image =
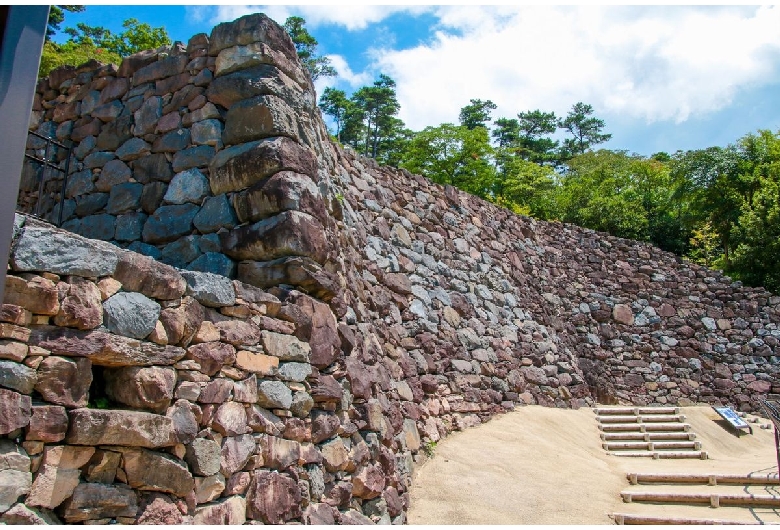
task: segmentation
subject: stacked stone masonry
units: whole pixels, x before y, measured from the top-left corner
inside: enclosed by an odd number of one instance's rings
[[[383,167],[329,141],[315,103],[313,87],[283,29],[259,13],[221,25],[187,43],[127,57],[119,67],[95,64],[57,70],[39,85],[30,128],[74,144],[73,174],[66,187],[62,230],[29,216],[18,215],[0,319],[0,523],[39,523],[404,523],[413,464],[440,438],[525,404],[575,408],[600,402],[645,405],[709,403],[756,411],[756,398],[780,391],[780,297],[738,283],[650,246],[575,227],[531,220],[408,172]],[[38,199],[35,167],[26,166],[18,208],[29,213]],[[61,181],[52,178],[41,198],[45,218],[56,221]],[[27,148],[40,155],[41,143],[31,139]]]

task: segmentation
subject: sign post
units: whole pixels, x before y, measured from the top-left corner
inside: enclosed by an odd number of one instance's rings
[[[0,167],[0,259],[0,303],[3,299],[6,273],[13,228],[15,211],[27,137],[27,132],[37,79],[40,60],[47,24],[49,9],[48,5],[0,6],[0,28],[2,40],[0,44],[0,139],[0,159],[3,163]]]

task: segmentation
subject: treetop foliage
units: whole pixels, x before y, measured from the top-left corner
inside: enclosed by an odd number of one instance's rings
[[[49,16],[46,40],[42,53],[38,77],[46,76],[52,69],[65,65],[78,66],[92,59],[105,63],[119,64],[124,57],[143,50],[152,49],[172,43],[164,27],[155,27],[132,18],[124,21],[123,26],[126,30],[116,35],[106,28],[79,23],[74,27],[68,27],[63,31],[70,37],[64,44],[57,44],[51,40],[64,20],[64,12],[82,12],[85,6],[51,6]]]

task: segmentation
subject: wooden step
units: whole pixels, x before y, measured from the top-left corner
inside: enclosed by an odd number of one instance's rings
[[[706,484],[714,486],[719,484],[740,485],[744,486],[757,485],[780,485],[780,479],[777,473],[743,475],[725,474],[673,474],[651,473],[628,473],[627,478],[630,483],[634,485],[641,484]]]
[[[598,415],[631,415],[654,414],[670,414],[672,415],[680,413],[680,407],[598,407],[593,409],[594,413]]]
[[[623,423],[627,424],[636,423],[681,423],[685,422],[686,416],[678,414],[676,415],[640,415],[636,416],[632,415],[597,416],[597,420],[602,424],[608,424]]]
[[[672,517],[632,514],[613,513],[611,516],[617,525],[747,525],[778,524],[776,523],[767,523],[755,520],[749,521],[744,521],[702,518]]]
[[[643,441],[619,441],[615,442],[606,442],[601,445],[607,451],[624,450],[643,450],[653,451],[676,450],[691,450],[696,451],[701,449],[701,443],[697,441],[651,441],[647,442]]]
[[[691,428],[689,424],[681,423],[652,423],[648,424],[632,423],[606,423],[599,426],[603,432],[660,432],[688,432]]]
[[[706,451],[618,451],[606,453],[612,456],[631,457],[639,457],[659,459],[697,459],[706,460],[708,459],[708,455]]]
[[[721,494],[717,493],[709,494],[694,493],[644,492],[620,492],[624,503],[638,502],[705,505],[715,508],[722,506],[759,507],[767,507],[771,508],[780,507],[780,497],[769,494]]]
[[[638,432],[613,432],[615,433],[604,432],[600,436],[603,441],[629,441],[633,440],[640,441],[680,440],[687,440],[692,441],[696,439],[696,434],[689,432]]]

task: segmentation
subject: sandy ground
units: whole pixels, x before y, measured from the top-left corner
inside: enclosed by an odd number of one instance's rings
[[[408,518],[409,524],[614,524],[608,513],[658,513],[658,505],[623,504],[619,492],[644,489],[648,486],[630,486],[626,478],[628,472],[685,473],[762,473],[777,472],[773,430],[760,429],[754,424],[754,434],[737,437],[718,422],[719,416],[709,407],[690,407],[681,409],[710,459],[659,460],[610,456],[601,447],[600,432],[592,409],[566,410],[529,406],[494,419],[486,424],[452,435],[437,444],[433,458],[416,469]],[[666,515],[735,519],[740,515],[732,508],[711,509],[706,507],[675,507],[672,515],[665,506]]]

